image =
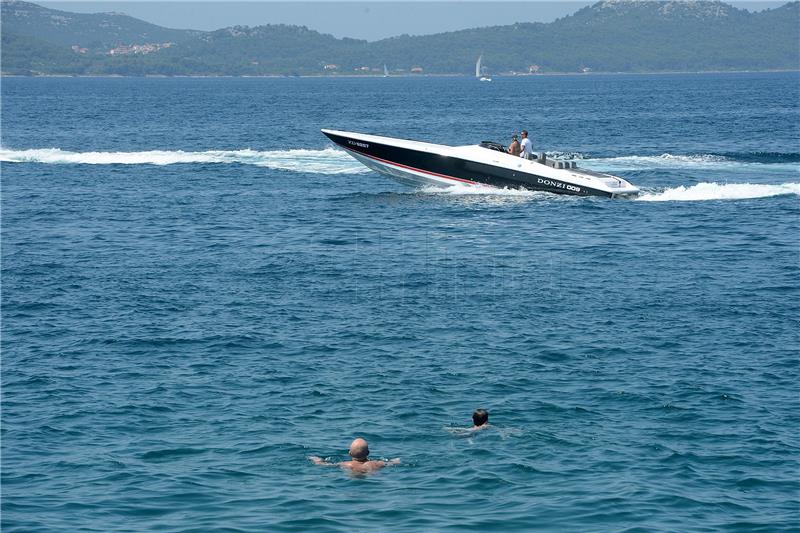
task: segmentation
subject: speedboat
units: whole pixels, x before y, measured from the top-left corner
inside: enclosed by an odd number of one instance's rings
[[[527,159],[509,154],[504,146],[496,142],[484,141],[477,145],[451,146],[351,132],[323,129],[323,133],[334,143],[369,168],[405,184],[417,187],[431,186],[448,187],[456,184],[479,185],[501,188],[512,188],[580,196],[629,197],[639,194],[639,189],[622,178],[578,167],[575,161],[554,160],[546,158],[543,152],[538,159]]]

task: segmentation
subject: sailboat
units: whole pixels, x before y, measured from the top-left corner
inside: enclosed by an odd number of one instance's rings
[[[384,71],[384,77],[388,77],[389,75],[389,73],[386,65],[385,63],[383,67]]]
[[[492,77],[482,75],[482,55],[480,55],[477,61],[476,66],[475,76],[480,80],[478,81],[487,82],[492,82]]]

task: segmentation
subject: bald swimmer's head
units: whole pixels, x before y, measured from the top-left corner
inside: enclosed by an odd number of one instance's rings
[[[359,461],[366,461],[368,457],[369,453],[368,443],[365,439],[361,438],[356,438],[351,444],[349,450],[349,454],[354,460]]]

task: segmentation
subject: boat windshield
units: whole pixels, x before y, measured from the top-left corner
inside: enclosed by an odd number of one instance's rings
[[[500,152],[507,153],[506,147],[499,143],[491,141],[481,141],[479,146],[492,150],[498,151]]]

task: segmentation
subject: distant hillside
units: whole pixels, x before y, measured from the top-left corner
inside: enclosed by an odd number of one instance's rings
[[[405,36],[377,42],[371,48],[374,63],[381,57],[393,63],[406,57],[437,70],[468,73],[474,58],[483,52],[485,62],[495,71],[524,71],[528,65],[537,64],[544,71],[575,72],[587,67],[595,71],[618,72],[693,70],[723,70],[796,69],[800,67],[800,2],[795,1],[776,9],[753,13],[719,2],[700,2],[604,1],[548,24],[530,23],[467,30],[420,37]]]
[[[203,33],[191,30],[174,30],[148,23],[121,13],[78,14],[46,8],[32,3],[15,0],[2,1],[1,9],[3,34],[8,31],[18,35],[69,47],[73,45],[97,49],[113,47],[126,44],[153,42],[179,42]]]
[[[34,74],[210,75],[325,74],[361,74],[382,72],[384,63],[394,72],[419,72],[439,74],[470,74],[480,53],[491,73],[528,73],[532,68],[541,72],[617,72],[800,69],[800,2],[794,1],[775,9],[752,13],[718,1],[602,1],[548,24],[528,23],[474,29],[423,36],[400,36],[375,42],[336,38],[303,27],[282,25],[226,28],[210,32],[166,29],[122,14],[74,14],[44,8],[30,3],[11,0],[2,2],[2,69],[3,73]]]

